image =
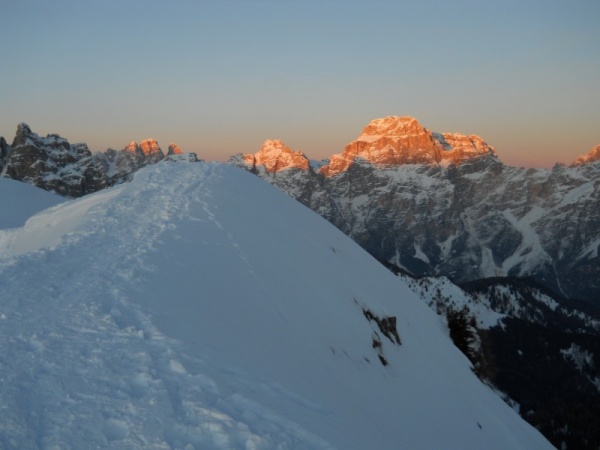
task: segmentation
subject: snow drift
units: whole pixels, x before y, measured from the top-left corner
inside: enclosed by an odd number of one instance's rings
[[[399,279],[328,222],[255,176],[224,164],[162,162],[139,171],[132,182],[53,207],[34,215],[20,228],[0,231],[0,447],[23,449],[135,448],[311,449],[551,448],[548,442],[475,377],[466,358],[452,345],[442,321]]]

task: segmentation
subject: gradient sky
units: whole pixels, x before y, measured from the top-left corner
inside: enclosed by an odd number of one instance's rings
[[[237,152],[256,152],[266,138],[277,139],[317,160],[340,151],[374,118],[390,115],[411,115],[432,131],[478,134],[495,147],[501,160],[512,165],[549,168],[556,162],[568,163],[600,142],[600,1],[532,0],[475,1],[229,0],[196,1],[186,0],[55,1],[0,0],[0,135],[12,142],[18,122],[27,122],[37,134],[58,133],[72,142],[86,141],[91,150],[122,149],[129,141],[153,137],[165,151],[171,142],[208,160],[223,160]]]

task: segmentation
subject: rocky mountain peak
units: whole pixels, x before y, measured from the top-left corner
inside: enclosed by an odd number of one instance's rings
[[[152,139],[144,139],[140,144],[140,149],[142,150],[143,154],[147,156],[155,154],[161,153],[164,158],[164,155],[156,140]]]
[[[168,156],[172,155],[176,155],[183,154],[183,152],[180,148],[179,146],[174,143],[170,143],[168,148],[168,152],[167,154]]]
[[[133,141],[129,143],[124,147],[123,151],[128,153],[135,154],[137,151],[139,147],[138,143],[135,141]]]
[[[130,155],[135,158],[138,166],[155,163],[163,159],[165,155],[155,139],[145,139],[139,144],[134,141],[130,142],[123,150],[123,152]]]
[[[49,134],[44,138],[31,131],[27,124],[22,123],[17,126],[17,131],[10,149],[6,146],[0,150],[1,155],[4,160],[0,165],[3,165],[2,176],[25,182],[67,197],[77,197],[106,187],[105,174],[102,167],[95,162],[86,144],[81,143],[71,144],[64,138],[56,134]]]
[[[296,169],[309,170],[309,159],[301,152],[292,150],[279,140],[266,140],[259,151],[254,154],[247,154],[243,156],[245,163],[252,166],[264,166],[266,171],[272,173],[289,169]]]
[[[25,139],[28,136],[32,134],[31,128],[25,123],[24,122],[17,125],[17,131],[15,137],[15,141],[21,140],[19,141],[21,141]]]
[[[396,166],[406,164],[427,164],[444,163],[459,164],[471,158],[487,155],[495,156],[494,150],[480,137],[473,135],[467,136],[456,133],[434,133],[423,127],[415,118],[408,116],[401,117],[395,116],[389,116],[371,121],[363,130],[362,134],[354,141],[347,145],[342,153],[332,156],[328,165],[322,167],[320,172],[327,176],[333,176],[348,169],[357,158],[378,166]]]
[[[20,123],[17,127],[17,131],[15,137],[13,141],[12,146],[14,148],[24,145],[30,144],[38,140],[39,140],[39,136],[31,131],[31,128],[25,123]]]
[[[361,137],[366,136],[397,136],[412,135],[425,134],[426,130],[421,125],[416,118],[408,116],[389,116],[372,120],[363,130]]]
[[[598,145],[593,148],[586,154],[578,157],[571,165],[574,166],[578,166],[595,162],[600,160],[600,145]]]

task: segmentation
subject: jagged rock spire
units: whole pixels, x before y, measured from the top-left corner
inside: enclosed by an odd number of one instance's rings
[[[168,156],[173,155],[183,154],[183,152],[180,148],[179,146],[174,143],[170,143],[168,148],[168,152],[167,154]]]

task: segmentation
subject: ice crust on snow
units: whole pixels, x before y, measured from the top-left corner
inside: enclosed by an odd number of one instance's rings
[[[13,246],[3,246],[0,255],[0,448],[158,448],[310,449],[551,448],[549,443],[472,374],[468,360],[452,345],[442,322],[406,285],[325,220],[249,173],[222,164],[175,164],[165,161],[139,171],[130,183],[58,205],[32,216],[23,227],[10,230]],[[380,364],[372,344],[373,325],[364,318],[363,307],[382,317],[396,317],[402,346],[380,339],[389,366]],[[18,247],[14,245],[36,237],[36,245]]]

